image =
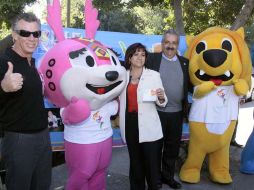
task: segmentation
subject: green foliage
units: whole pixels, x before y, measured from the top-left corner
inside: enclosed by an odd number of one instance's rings
[[[135,24],[137,21],[137,16],[131,13],[133,12],[127,9],[115,9],[110,11],[101,10],[99,16],[100,23],[100,27],[99,30],[106,31],[125,32],[137,33],[139,32],[136,27]]]
[[[136,22],[136,27],[140,33],[149,34],[162,34],[164,30],[170,27],[172,27],[173,24],[174,23],[164,18],[172,18],[173,14],[172,10],[167,10],[163,4],[159,4],[153,7],[149,5],[145,4],[144,8],[139,6],[133,8],[134,12],[137,16],[138,18]]]
[[[0,39],[1,40],[10,34],[10,30],[11,22],[15,16],[23,12],[25,5],[31,4],[32,3],[36,1],[37,0],[0,0]]]
[[[10,23],[13,18],[17,15],[21,13],[24,9],[25,5],[30,4],[36,1],[37,0],[0,0],[0,13],[1,11],[0,18],[0,25],[1,25],[5,22],[7,25],[7,27],[10,27]]]
[[[166,29],[170,27],[175,27],[174,11],[172,7],[174,0],[112,0],[108,1],[104,0],[93,0],[93,5],[99,10],[100,30],[109,31],[115,31],[150,34],[161,34]],[[183,19],[185,30],[187,34],[197,34],[212,26],[230,27],[241,9],[245,1],[241,0],[182,0]],[[1,37],[5,35],[6,28],[9,28],[11,19],[24,10],[25,5],[34,3],[37,0],[0,0],[0,25]],[[70,27],[80,28],[84,28],[84,20],[83,16],[84,4],[84,0],[71,0],[71,6]],[[67,10],[66,6],[67,0],[61,0],[62,12],[62,17],[63,25],[66,26],[66,14]],[[249,29],[253,27],[251,21],[254,19],[249,19],[248,24],[244,27]],[[46,3],[46,0],[41,0],[38,2],[45,1]]]
[[[84,0],[71,0],[71,6],[70,4],[71,11],[70,9],[71,14],[70,19],[70,27],[77,28],[84,28],[83,14],[84,10]],[[67,17],[66,19],[67,11],[67,2],[66,0],[62,0],[61,4],[62,10],[61,8],[62,14],[62,21],[64,26],[67,26]]]
[[[226,27],[229,28],[229,27],[234,21],[236,17],[243,5],[245,1],[239,0],[233,0],[229,1],[225,0],[184,0],[183,6],[185,27],[186,33],[192,34],[196,34],[201,32],[207,28],[209,27],[216,26]]]
[[[93,3],[95,7],[99,10],[99,14],[100,26],[99,30],[107,31],[124,32],[130,32],[137,33],[138,31],[135,27],[136,17],[137,16],[132,13],[132,10],[127,7],[129,1],[127,0],[113,0],[109,1],[93,0]]]
[[[111,11],[117,9],[123,8],[126,4],[124,1],[120,0],[109,0],[111,1],[103,0],[105,1],[101,0],[93,0],[93,5],[101,10],[107,11]]]
[[[244,27],[245,31],[245,37],[247,44],[248,42],[249,47],[251,47],[254,43],[254,21],[253,23],[254,19],[254,15],[248,20],[250,20],[249,24]]]
[[[0,40],[4,39],[5,37],[11,33],[10,29],[7,28],[7,24],[4,22],[3,22],[0,27]]]
[[[148,4],[153,7],[161,4],[167,1],[163,0],[130,0],[128,1],[127,1],[129,6],[131,7],[140,6],[142,7],[147,5]]]
[[[109,31],[115,31],[135,33],[154,34],[161,34],[166,26],[165,18],[168,16],[168,11],[162,3],[149,2],[144,0],[143,1],[127,0],[116,0],[110,1],[109,5],[108,1],[94,0],[93,3],[98,7],[99,11],[99,19],[101,23],[100,30]]]
[[[168,11],[162,7],[158,6],[154,9],[148,4],[144,7],[131,7],[129,3],[133,1],[112,0],[110,3],[108,1],[94,0],[93,5],[99,10],[99,14],[100,26],[99,30],[106,31],[124,32],[137,33],[152,33],[157,34],[161,32],[165,26],[164,18],[168,15],[167,13]],[[84,0],[71,0],[71,14],[70,27],[80,28],[84,28],[84,21],[83,14],[84,4]],[[62,15],[63,25],[67,26],[66,25],[66,15],[67,9],[66,0],[62,2]]]

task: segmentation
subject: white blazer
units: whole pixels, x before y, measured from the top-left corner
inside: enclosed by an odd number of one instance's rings
[[[146,142],[150,142],[158,140],[163,137],[162,128],[159,116],[156,108],[156,104],[159,106],[165,107],[168,100],[165,94],[165,101],[161,104],[157,98],[156,102],[150,101],[152,102],[143,101],[143,94],[149,89],[154,89],[160,88],[164,89],[162,83],[159,72],[144,68],[138,86],[137,90],[138,112],[138,117],[139,139],[139,143]],[[119,119],[121,135],[124,142],[126,142],[125,135],[125,124],[126,102],[126,91],[128,84],[127,83],[125,88],[120,96],[120,110],[119,115],[120,115]],[[127,79],[129,79],[130,72],[127,70]],[[127,126],[130,127],[132,126]]]

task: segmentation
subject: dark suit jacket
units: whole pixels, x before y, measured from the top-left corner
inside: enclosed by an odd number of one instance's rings
[[[188,102],[188,91],[191,92],[192,92],[192,86],[190,82],[189,75],[188,71],[189,61],[188,59],[182,56],[177,55],[178,58],[181,65],[182,70],[184,79],[183,84],[184,89],[183,90],[184,92],[183,107],[184,116],[187,117],[189,107]],[[151,69],[159,72],[162,57],[162,53],[149,53],[148,56],[146,64],[147,67]],[[170,98],[169,96],[168,98]]]

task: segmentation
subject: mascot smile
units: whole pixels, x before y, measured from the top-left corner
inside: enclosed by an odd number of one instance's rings
[[[238,108],[239,97],[247,93],[251,85],[251,63],[249,51],[247,45],[244,41],[244,32],[242,27],[236,31],[232,31],[217,27],[213,27],[208,29],[196,36],[191,38],[187,38],[188,49],[185,56],[190,59],[189,66],[189,73],[191,81],[194,86],[193,101],[189,117],[190,137],[188,155],[187,159],[181,169],[180,174],[180,179],[185,182],[192,183],[196,183],[200,181],[200,171],[205,157],[208,156],[208,160],[210,179],[215,182],[224,184],[231,183],[232,179],[229,173],[229,150],[230,142],[235,126],[238,115]]]

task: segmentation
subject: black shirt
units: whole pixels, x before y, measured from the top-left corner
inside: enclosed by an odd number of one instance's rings
[[[7,93],[0,89],[0,125],[5,131],[9,131],[25,133],[31,133],[39,131],[47,128],[47,119],[46,110],[44,109],[44,105],[42,91],[42,83],[39,75],[35,66],[35,61],[32,57],[31,66],[30,66],[27,58],[22,57],[10,48],[8,48],[3,56],[0,56],[0,81],[2,81],[7,70],[8,70],[8,66],[7,62],[10,61],[13,65],[13,73],[20,73],[23,77],[23,84],[22,89],[15,92],[9,92]]]

